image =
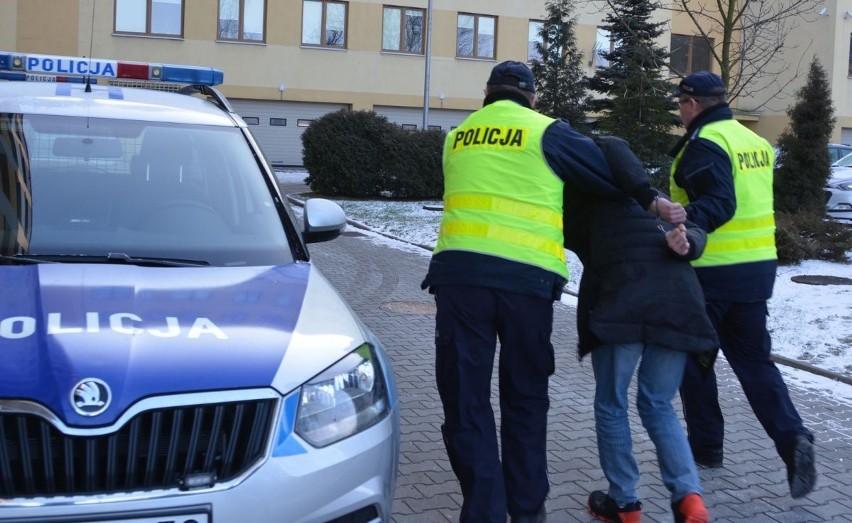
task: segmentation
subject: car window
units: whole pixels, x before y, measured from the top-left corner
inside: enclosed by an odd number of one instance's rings
[[[852,146],[829,145],[828,149],[831,163],[836,162],[852,153]]]
[[[847,167],[852,166],[852,154],[847,154],[840,159],[835,161],[832,165],[834,167]],[[852,151],[849,152],[852,153]]]
[[[293,261],[278,211],[258,163],[239,128],[62,116],[2,114],[0,118],[0,149],[13,152],[17,183],[2,187],[18,218],[18,227],[4,227],[0,241],[1,251],[34,254],[65,254],[101,256],[119,252],[129,256],[197,260],[217,266],[274,265]]]

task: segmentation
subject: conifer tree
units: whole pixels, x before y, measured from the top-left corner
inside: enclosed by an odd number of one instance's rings
[[[551,117],[567,119],[575,128],[582,130],[586,128],[584,101],[586,97],[586,81],[582,66],[583,56],[576,45],[576,18],[572,16],[574,8],[574,0],[548,0],[545,4],[547,15],[540,33],[541,40],[535,44],[541,59],[532,62],[532,70],[536,78],[536,87],[537,95],[536,110]]]
[[[609,65],[598,68],[590,83],[590,89],[601,95],[589,101],[589,109],[598,114],[599,133],[617,135],[626,139],[645,166],[661,168],[653,184],[658,187],[667,188],[665,168],[671,163],[666,153],[674,140],[669,130],[679,121],[672,112],[677,108],[671,96],[672,86],[662,73],[668,54],[665,49],[658,46],[655,41],[665,30],[664,23],[654,23],[649,20],[660,4],[652,0],[607,0],[610,10],[605,17],[602,28],[610,33],[613,50],[600,53]]]
[[[775,178],[775,207],[777,211],[792,213],[807,212],[822,216],[825,212],[824,187],[830,175],[830,160],[827,147],[835,124],[834,110],[829,83],[824,69],[818,59],[813,57],[806,83],[796,94],[797,101],[786,111],[790,119],[788,128],[779,136],[778,145],[780,151]]]

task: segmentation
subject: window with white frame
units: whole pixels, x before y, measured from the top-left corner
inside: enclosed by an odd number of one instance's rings
[[[218,27],[217,35],[219,40],[258,42],[265,42],[265,22],[266,0],[219,0]]]
[[[492,16],[464,13],[459,13],[457,25],[457,57],[494,59],[496,45],[496,17]]]
[[[611,53],[614,49],[614,44],[610,32],[604,28],[598,27],[596,31],[596,39],[593,52],[593,66],[598,67],[605,68],[609,67],[609,62],[605,57],[606,54]]]
[[[115,0],[115,8],[114,29],[116,33],[135,34],[157,36],[183,37],[183,0]]]
[[[849,61],[848,76],[852,78],[852,33],[850,36],[850,42]]]
[[[533,20],[529,20],[528,47],[528,62],[540,61],[542,57],[538,50],[538,45],[543,43],[543,39],[541,35],[544,25],[544,21]]]
[[[347,42],[347,20],[348,2],[321,0],[303,0],[302,29],[302,45],[336,48],[346,48]]]
[[[424,54],[425,31],[425,9],[385,6],[383,14],[382,50],[416,54]]]
[[[698,71],[710,70],[713,41],[702,36],[691,36],[689,35],[671,34],[670,59],[670,68],[673,74],[686,75]]]

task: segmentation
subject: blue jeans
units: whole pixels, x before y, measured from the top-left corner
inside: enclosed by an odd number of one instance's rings
[[[659,467],[664,484],[671,493],[672,503],[691,493],[703,493],[685,432],[671,403],[678,390],[683,374],[687,353],[674,351],[640,343],[599,346],[591,354],[596,384],[594,407],[599,457],[602,469],[610,484],[608,494],[620,507],[638,500],[636,489],[639,481],[639,470],[633,455],[631,435],[628,417],[628,389],[638,363],[637,404],[638,412],[644,426],[656,448]]]

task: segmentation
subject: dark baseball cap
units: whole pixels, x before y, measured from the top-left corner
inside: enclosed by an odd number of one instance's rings
[[[701,71],[690,74],[681,80],[674,93],[675,96],[684,95],[701,97],[705,97],[725,95],[727,91],[722,79],[716,74],[706,71]]]
[[[532,71],[523,63],[515,61],[505,61],[493,67],[486,85],[504,85],[516,87],[535,94],[535,80]]]

